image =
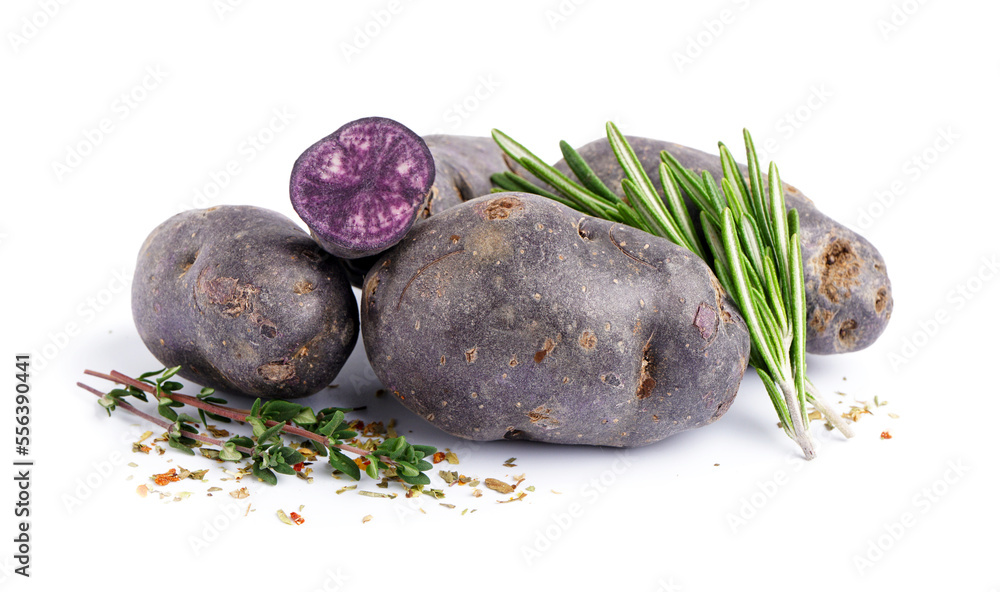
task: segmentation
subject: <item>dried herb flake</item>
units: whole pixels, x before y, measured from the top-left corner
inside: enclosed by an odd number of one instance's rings
[[[515,487],[505,482],[492,478],[487,478],[484,483],[487,488],[503,494],[514,492]]]

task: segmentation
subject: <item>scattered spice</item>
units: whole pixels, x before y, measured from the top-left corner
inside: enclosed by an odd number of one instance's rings
[[[508,459],[503,463],[503,466],[508,467],[513,467],[518,466],[513,462],[516,461],[516,457],[512,457]]]
[[[295,512],[291,512],[289,515],[290,519],[297,525],[300,525],[304,523],[304,518],[302,518],[299,514]]]
[[[246,487],[242,487],[242,488],[232,491],[228,494],[232,497],[236,499],[243,499],[249,497],[249,493]]]
[[[492,478],[487,478],[484,483],[487,488],[498,492],[504,494],[513,492],[516,486],[513,486],[505,482]]]
[[[373,518],[373,516],[369,514],[369,515],[364,516],[362,519],[362,523],[366,523],[372,520]]]
[[[520,492],[517,496],[510,498],[506,500],[498,500],[498,503],[508,503],[517,501],[521,501],[521,500],[528,495],[524,492]]]
[[[144,484],[141,485],[140,485],[136,488],[136,492],[139,496],[144,498],[148,496],[149,491],[148,487]]]
[[[397,494],[393,493],[385,493],[362,490],[357,492],[364,496],[376,498],[388,498],[393,499],[397,497]]]
[[[206,429],[216,438],[227,438],[230,436],[230,432],[227,430],[219,428],[213,425],[205,425]]]
[[[208,471],[208,469],[204,469],[196,471],[190,471],[181,467],[177,467],[181,470],[178,474],[178,479],[183,479],[187,478],[195,480],[204,481],[204,478]]]
[[[357,488],[357,484],[351,484],[353,485],[348,485],[337,490],[335,493],[339,495],[342,494],[347,491],[353,490]]]
[[[890,439],[893,437],[892,436],[888,430],[881,432],[880,438],[884,440]]]
[[[172,482],[180,481],[181,477],[177,475],[177,470],[174,468],[170,468],[167,472],[159,474],[154,474],[151,478],[156,485],[160,486],[164,486]]]
[[[446,455],[443,451],[438,451],[433,454],[432,459],[433,464],[437,464],[445,460]]]
[[[842,418],[849,419],[852,421],[857,422],[863,414],[872,414],[868,404],[864,402],[863,406],[852,405],[847,413],[842,413]]]

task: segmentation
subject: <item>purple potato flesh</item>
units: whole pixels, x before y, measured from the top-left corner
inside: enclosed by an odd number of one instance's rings
[[[290,179],[290,196],[294,209],[310,229],[317,242],[328,252],[342,258],[357,258],[377,254],[398,242],[412,225],[433,184],[435,171],[431,153],[422,139],[403,125],[388,118],[370,117],[351,122],[309,147],[295,162]]]
[[[289,399],[314,394],[331,383],[356,345],[359,325],[356,300],[342,267],[289,218],[267,209],[248,206],[223,206],[204,210],[191,210],[172,217],[153,230],[139,251],[132,291],[133,317],[140,336],[151,353],[166,367],[181,366],[180,375],[201,385],[252,397]]]
[[[627,447],[645,445],[716,420],[730,407],[747,365],[750,343],[744,322],[706,264],[681,246],[629,227],[587,216],[546,198],[524,193],[496,193],[460,204],[416,223],[407,237],[383,256],[366,277],[362,295],[362,333],[369,362],[384,386],[407,407],[451,435],[476,440],[518,439],[556,443]]]

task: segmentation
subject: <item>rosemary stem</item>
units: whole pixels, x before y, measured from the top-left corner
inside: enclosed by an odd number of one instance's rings
[[[821,395],[818,389],[810,381],[806,381],[806,390],[809,402],[822,414],[824,418],[847,438],[851,438],[855,435],[852,429],[843,418],[841,414],[836,412],[833,408]]]
[[[815,456],[815,450],[814,445],[804,425],[801,409],[795,388],[794,380],[781,380],[778,384],[784,396],[785,400],[792,422],[792,437],[801,448],[806,459],[811,461]]]

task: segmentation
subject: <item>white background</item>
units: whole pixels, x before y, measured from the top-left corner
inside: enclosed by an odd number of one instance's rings
[[[74,2],[7,0],[0,11],[3,121],[0,160],[2,299],[2,456],[13,463],[14,354],[35,352],[32,397],[31,580],[14,575],[14,468],[0,482],[0,579],[5,587],[43,589],[94,582],[109,590],[173,586],[364,590],[384,588],[710,590],[757,589],[944,589],[988,592],[1000,588],[997,453],[996,239],[997,3],[983,1],[849,0],[835,3],[727,0],[708,2],[457,2]],[[746,126],[783,173],[825,212],[864,234],[883,252],[893,284],[896,311],[884,336],[865,352],[808,359],[812,379],[843,407],[878,396],[889,404],[862,418],[851,442],[814,424],[820,457],[806,464],[780,429],[757,378],[749,375],[729,413],[711,426],[628,452],[514,443],[468,443],[436,431],[391,400],[372,398],[377,386],[359,348],[332,390],[310,404],[369,404],[366,419],[395,419],[413,441],[456,450],[462,463],[452,468],[478,478],[524,475],[535,488],[523,501],[500,505],[495,491],[474,499],[468,487],[448,489],[445,500],[376,499],[333,492],[343,485],[318,463],[313,485],[288,477],[275,488],[245,479],[251,497],[234,502],[219,466],[202,458],[132,455],[129,444],[148,427],[119,412],[109,420],[91,395],[74,386],[86,368],[138,373],[156,366],[131,325],[128,283],[140,243],[152,228],[182,208],[249,203],[293,215],[286,193],[291,163],[305,147],[348,121],[367,115],[391,116],[417,131],[485,135],[495,126],[555,161],[560,138],[578,145],[601,136],[609,118],[630,134],[662,138],[712,151],[718,139],[738,148]],[[134,493],[149,476],[176,466],[210,469],[206,484],[190,481],[159,489],[194,494],[180,503]],[[302,506],[303,526],[286,526],[274,515]]]

